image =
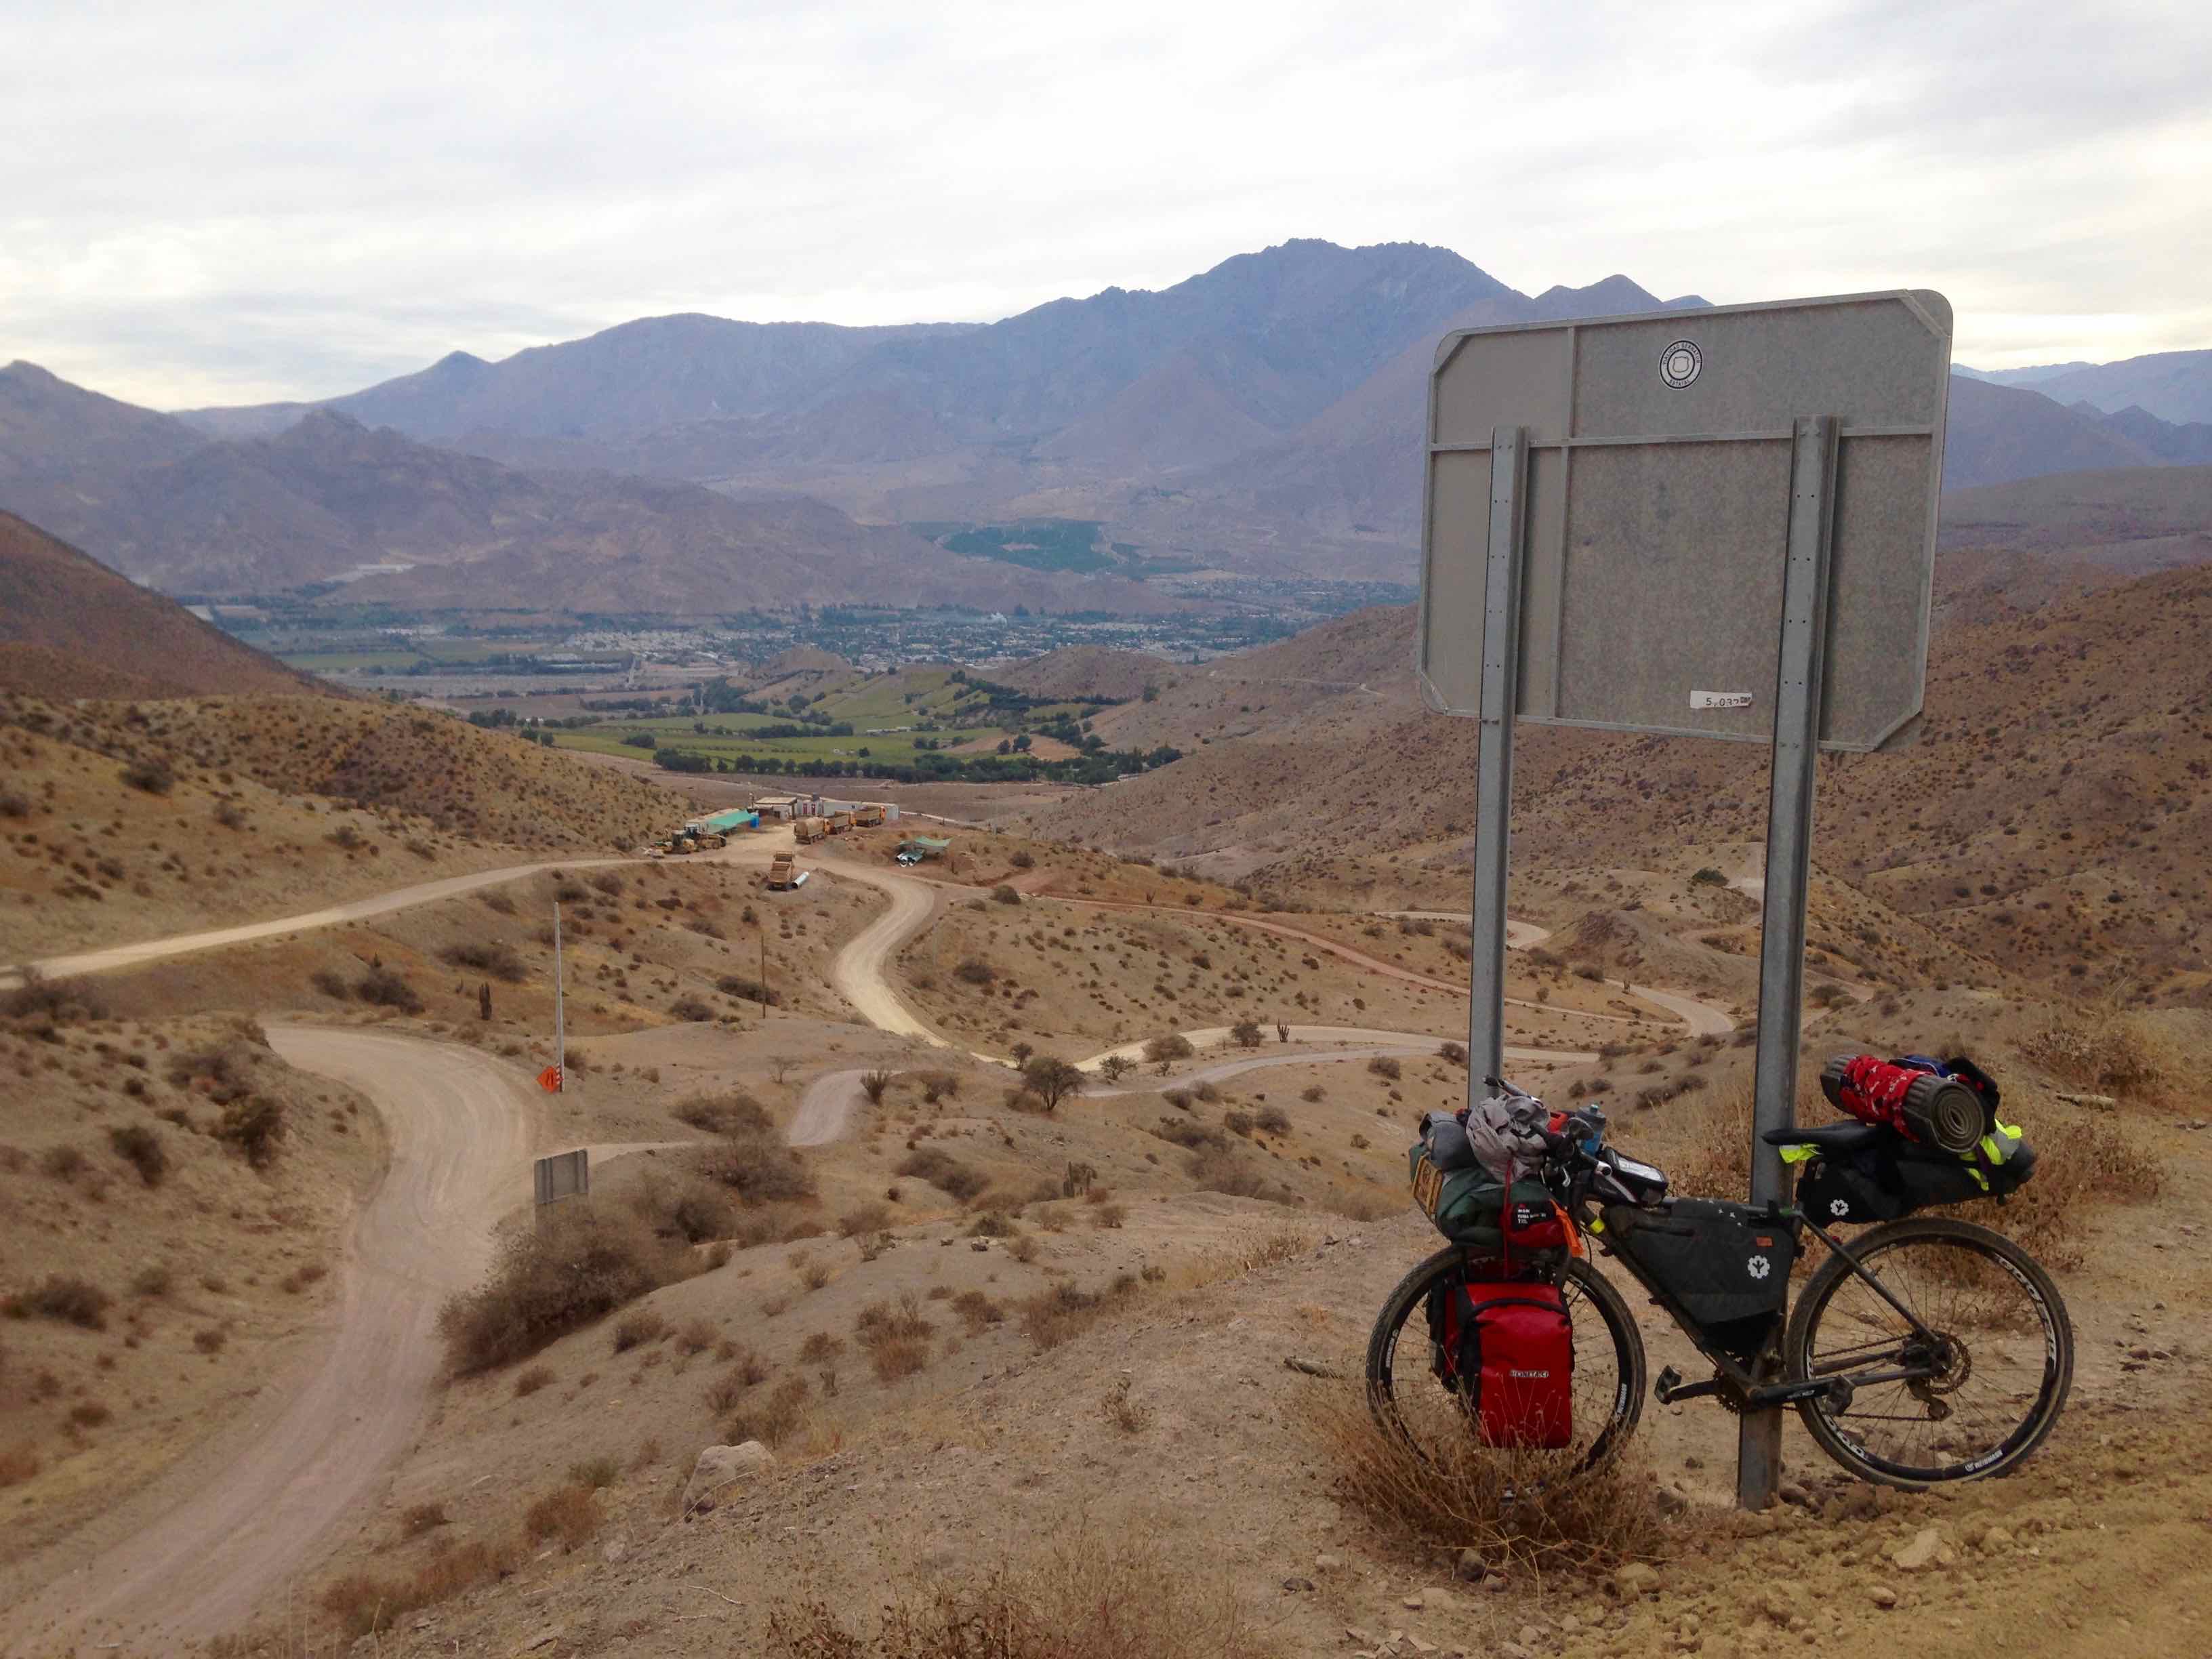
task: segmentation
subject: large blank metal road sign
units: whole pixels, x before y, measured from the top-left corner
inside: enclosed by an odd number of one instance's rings
[[[1817,751],[1869,750],[1909,742],[1921,711],[1948,374],[1951,310],[1939,294],[1898,292],[1453,333],[1441,343],[1431,385],[1419,669],[1431,708],[1480,719],[1469,1021],[1470,1091],[1502,1064],[1504,963],[1513,731],[1516,719],[1626,731],[1717,737],[1772,744],[1750,1199],[1763,1205],[1787,1196],[1779,1154],[1759,1133],[1791,1123],[1799,1059],[1807,890]],[[1779,1410],[1747,1412],[1740,1437],[1739,1501],[1754,1509],[1772,1502],[1780,1465]]]
[[[1514,507],[1526,540],[1516,613],[1517,666],[1509,714],[1542,723],[1770,741],[1792,493],[1794,422],[1807,416],[1837,420],[1821,748],[1865,751],[1909,740],[1922,703],[1949,362],[1951,308],[1938,293],[1899,292],[1459,331],[1442,340],[1431,380],[1419,672],[1431,708],[1471,716],[1482,711],[1486,580],[1493,526],[1492,450],[1498,428],[1519,427],[1528,448],[1524,497]]]

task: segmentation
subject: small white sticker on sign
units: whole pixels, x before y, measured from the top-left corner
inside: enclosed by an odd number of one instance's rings
[[[1689,694],[1690,706],[1693,710],[1730,709],[1748,708],[1753,705],[1753,694],[1749,692],[1718,692],[1692,689]]]

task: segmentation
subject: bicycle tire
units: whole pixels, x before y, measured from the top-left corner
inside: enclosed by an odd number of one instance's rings
[[[1410,1320],[1419,1316],[1431,1288],[1441,1279],[1466,1269],[1470,1252],[1463,1246],[1447,1246],[1413,1267],[1387,1297],[1370,1334],[1365,1364],[1369,1407],[1381,1427],[1425,1457],[1427,1451],[1397,1407],[1401,1382],[1443,1392],[1430,1368],[1425,1326],[1421,1328],[1417,1376],[1401,1379],[1396,1375],[1400,1339]],[[1588,1468],[1618,1448],[1637,1427],[1647,1388],[1646,1358],[1639,1332],[1627,1304],[1605,1276],[1580,1258],[1567,1262],[1565,1280],[1589,1306],[1596,1310],[1613,1352],[1618,1380],[1609,1418],[1579,1462]]]
[[[1922,1243],[1934,1243],[1991,1260],[2008,1273],[2041,1316],[2045,1361],[2031,1412],[1994,1447],[1942,1468],[1914,1467],[1877,1454],[1855,1441],[1832,1414],[1832,1402],[1819,1396],[1797,1402],[1805,1427],[1826,1454],[1854,1475],[1870,1481],[1915,1490],[2009,1473],[2033,1454],[2051,1433],[2070,1389],[2074,1363],[2074,1337],[2069,1316],[2056,1285],[2041,1265],[2013,1241],[1977,1224],[1946,1218],[1902,1218],[1873,1227],[1849,1243],[1854,1255],[1879,1277],[1881,1256]],[[1784,1342],[1786,1373],[1794,1379],[1810,1376],[1820,1322],[1843,1284],[1862,1284],[1842,1257],[1832,1255],[1810,1277],[1792,1310]]]

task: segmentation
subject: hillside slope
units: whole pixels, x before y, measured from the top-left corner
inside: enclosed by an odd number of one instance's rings
[[[1144,653],[1095,646],[1079,646],[1064,648],[990,671],[987,678],[1033,696],[1124,702],[1140,700],[1148,686],[1156,688],[1179,672],[1164,659]]]
[[[2039,611],[1940,631],[1930,653],[1925,732],[1917,746],[1895,756],[1828,757],[1822,764],[1816,860],[1832,873],[1973,952],[1999,956],[2021,971],[2178,998],[2202,989],[2212,944],[2204,848],[2212,844],[2212,714],[2201,662],[2212,623],[2212,566],[2197,564],[2057,600]],[[1174,741],[1186,759],[1040,814],[1039,832],[1182,856],[1212,854],[1224,868],[1270,870],[1287,881],[1309,865],[1405,854],[1455,889],[1473,817],[1475,741],[1472,723],[1424,714],[1411,691],[1412,611],[1364,611],[1282,646],[1221,660],[1144,703],[1100,717],[1109,740]],[[1751,747],[1524,726],[1516,750],[1516,857],[1521,872],[1664,868],[1758,846],[1765,832],[1765,755]]]
[[[295,672],[10,514],[0,512],[0,689],[56,698],[173,696],[240,693],[296,694],[320,689],[309,677]]]

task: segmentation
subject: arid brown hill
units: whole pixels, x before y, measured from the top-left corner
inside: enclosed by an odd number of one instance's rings
[[[1822,764],[1816,858],[1829,872],[1972,951],[2030,974],[2175,999],[2212,984],[2212,698],[2203,669],[2203,641],[2212,635],[2212,565],[2132,579],[1996,622],[1941,629],[1930,653],[1925,732],[1918,745],[1893,756],[1828,757]],[[1042,814],[1041,831],[1182,856],[1221,851],[1242,868],[1294,870],[1319,854],[1381,859],[1395,850],[1457,846],[1473,823],[1475,744],[1470,722],[1422,714],[1410,692],[1411,611],[1366,611],[1281,646],[1220,660],[1146,704],[1115,710],[1098,722],[1109,741],[1175,741],[1187,759]],[[1524,727],[1516,757],[1516,860],[1522,869],[1668,868],[1763,836],[1767,775],[1764,750],[1724,744]]]
[[[319,690],[319,684],[235,640],[155,592],[137,586],[84,554],[9,514],[0,512],[0,689],[58,699],[88,697],[155,697],[244,693],[303,693]]]
[[[179,422],[72,386],[27,364],[0,371],[0,505],[75,543],[110,567],[173,592],[214,595],[264,593],[389,568],[345,592],[348,599],[419,606],[510,608],[520,602],[554,610],[695,615],[851,599],[1146,612],[1181,608],[1175,599],[1116,576],[1083,579],[953,554],[895,525],[861,524],[821,501],[791,494],[736,499],[693,483],[599,472],[532,473],[361,423],[337,410],[317,408],[273,436],[209,441]]]
[[[1165,659],[1147,653],[1097,646],[1078,646],[1048,653],[1026,661],[988,671],[988,678],[1034,696],[1125,702],[1140,700],[1148,687],[1157,689],[1180,672]]]

